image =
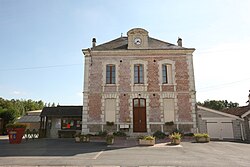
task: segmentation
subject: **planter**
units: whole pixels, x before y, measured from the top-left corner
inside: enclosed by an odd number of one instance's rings
[[[171,144],[175,145],[179,145],[181,143],[181,139],[172,139],[171,142]]]
[[[9,143],[12,144],[20,144],[22,140],[22,138],[25,132],[25,128],[7,128],[7,130],[9,138]]]
[[[114,143],[114,138],[108,138],[107,137],[106,142],[108,145],[113,145]]]
[[[90,142],[90,137],[88,136],[81,136],[81,140],[80,138],[81,142]]]
[[[205,143],[210,141],[210,138],[208,134],[206,133],[198,133],[194,134],[194,135],[196,142],[201,143]]]
[[[79,135],[81,136],[76,136],[75,138],[75,142],[79,143],[80,142],[89,142],[90,141],[90,137],[86,135]]]
[[[80,141],[80,137],[75,137],[75,142],[79,143]]]
[[[139,145],[150,146],[156,145],[155,144],[155,139],[151,140],[139,139]]]
[[[196,142],[199,143],[206,143],[210,141],[210,138],[204,137],[195,137]]]

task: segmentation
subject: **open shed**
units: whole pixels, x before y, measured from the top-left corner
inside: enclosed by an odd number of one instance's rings
[[[44,107],[40,116],[41,116],[40,127],[40,136],[51,138],[69,137],[73,137],[76,132],[81,132],[82,124],[82,106],[58,106],[56,107]]]

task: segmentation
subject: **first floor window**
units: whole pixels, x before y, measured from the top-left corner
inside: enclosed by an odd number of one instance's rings
[[[109,64],[110,65],[106,65],[106,84],[115,84],[115,65]]]
[[[144,82],[144,69],[143,64],[135,64],[134,67],[134,83],[137,84],[143,84]]]
[[[170,64],[162,64],[162,83],[169,84],[173,83],[172,82],[172,65]]]

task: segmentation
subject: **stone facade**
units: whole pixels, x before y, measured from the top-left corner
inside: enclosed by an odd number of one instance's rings
[[[194,77],[192,52],[195,50],[185,48],[157,40],[149,37],[147,31],[137,28],[129,31],[127,37],[122,37],[101,45],[94,46],[90,49],[82,49],[85,56],[84,98],[83,105],[83,120],[82,133],[95,133],[99,130],[106,130],[107,114],[109,107],[105,106],[105,99],[115,99],[115,103],[110,107],[115,109],[114,119],[115,129],[126,131],[130,133],[134,133],[134,128],[136,121],[142,120],[134,120],[135,105],[134,99],[145,99],[145,105],[141,110],[145,109],[146,123],[146,133],[152,133],[158,130],[164,131],[165,122],[164,117],[166,110],[164,107],[164,99],[173,99],[174,107],[170,112],[174,112],[174,116],[173,120],[175,127],[186,132],[196,132],[196,121],[195,102],[196,104]],[[115,65],[115,82],[111,84],[106,84],[106,66],[110,64]],[[141,64],[143,68],[143,83],[138,84],[134,82],[135,74],[134,69],[136,64]],[[170,68],[168,70],[168,83],[163,83],[162,78],[163,78],[162,69],[164,64],[168,64]]]

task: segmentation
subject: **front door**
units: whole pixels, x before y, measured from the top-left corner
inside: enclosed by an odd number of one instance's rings
[[[145,99],[137,98],[138,99],[133,99],[133,131],[136,132],[147,132],[146,125],[146,101]]]

